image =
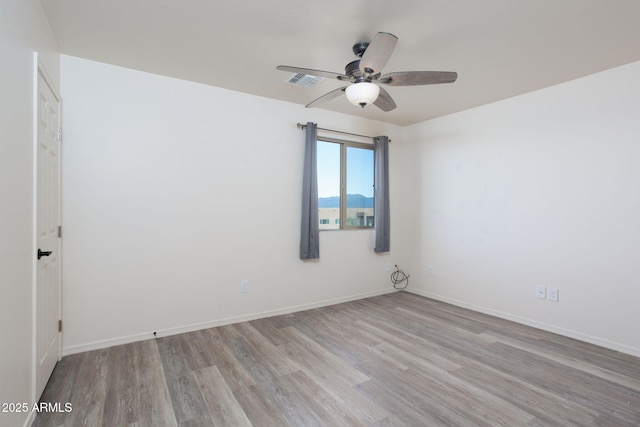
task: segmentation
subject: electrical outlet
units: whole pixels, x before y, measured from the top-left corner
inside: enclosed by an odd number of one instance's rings
[[[536,297],[538,298],[545,299],[546,295],[546,287],[541,285],[537,285],[539,286],[536,286]]]
[[[248,280],[242,280],[240,286],[240,292],[243,293],[247,293],[249,290],[249,284]]]
[[[547,298],[549,301],[558,302],[559,290],[556,288],[552,288],[551,286],[548,290]]]
[[[385,270],[386,268],[386,272],[390,272],[391,270],[391,266],[390,262],[387,262],[386,265]]]
[[[434,275],[435,277],[435,270],[433,266],[431,265],[429,266],[428,267],[428,275],[433,277]]]

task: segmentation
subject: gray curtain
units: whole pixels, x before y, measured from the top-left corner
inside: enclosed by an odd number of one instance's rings
[[[389,140],[387,136],[374,137],[374,216],[375,244],[374,251],[378,253],[390,252],[390,219],[389,196],[389,188],[388,153]]]
[[[313,259],[319,259],[319,229],[318,206],[317,169],[317,125],[308,121],[306,126],[304,166],[303,179],[302,204],[301,232],[300,247],[300,259],[304,260]]]

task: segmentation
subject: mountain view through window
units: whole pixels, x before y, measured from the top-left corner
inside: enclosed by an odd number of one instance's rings
[[[374,179],[373,174],[374,168],[373,157],[374,153],[372,147],[365,144],[352,144],[323,141],[318,141],[317,157],[318,173],[318,198],[320,230],[373,227],[374,209]]]

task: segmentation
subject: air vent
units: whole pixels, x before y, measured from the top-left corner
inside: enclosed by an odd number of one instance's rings
[[[297,73],[292,75],[289,79],[284,82],[288,84],[301,87],[313,87],[321,81],[325,78],[320,77]]]

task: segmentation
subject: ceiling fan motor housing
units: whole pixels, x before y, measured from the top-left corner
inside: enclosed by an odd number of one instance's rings
[[[345,68],[345,75],[351,77],[361,77],[362,75],[359,68],[360,60],[354,60],[346,65]]]

